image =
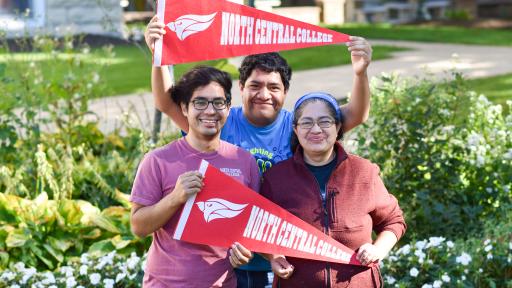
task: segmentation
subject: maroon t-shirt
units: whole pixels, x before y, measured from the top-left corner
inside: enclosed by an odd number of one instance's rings
[[[207,161],[212,165],[252,189],[258,192],[260,182],[258,168],[252,155],[248,152],[229,143],[222,141],[218,150],[210,153],[203,153],[193,149],[184,138],[154,150],[147,154],[139,167],[133,186],[130,200],[140,205],[149,206],[156,204],[166,195],[172,192],[179,176],[185,172],[199,169],[200,164],[203,159]],[[228,249],[204,245],[193,244],[173,239],[174,228],[180,215],[179,211],[161,228],[153,233],[153,241],[148,253],[144,279],[144,287],[236,287],[236,279],[228,258]]]

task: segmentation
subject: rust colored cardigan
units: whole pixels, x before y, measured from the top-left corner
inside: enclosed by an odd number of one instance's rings
[[[318,184],[314,176],[305,165],[301,148],[290,159],[280,162],[263,175],[263,182],[260,193],[265,197],[317,228],[351,249],[356,250],[365,243],[372,243],[372,230],[378,234],[383,231],[392,231],[399,240],[406,230],[406,226],[401,210],[395,197],[388,193],[379,175],[379,170],[378,166],[365,159],[346,153],[340,144],[336,143],[335,150],[337,154],[337,164],[327,183],[327,195],[326,210],[323,206]],[[371,268],[287,257],[288,261],[295,267],[294,274],[288,280],[278,279],[274,284],[279,287],[379,287],[383,284],[378,267]]]

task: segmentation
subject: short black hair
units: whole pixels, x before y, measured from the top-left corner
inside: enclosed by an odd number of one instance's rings
[[[245,83],[251,74],[254,69],[258,69],[268,73],[275,72],[279,73],[285,89],[285,91],[288,91],[290,83],[292,72],[291,68],[286,61],[282,56],[275,52],[270,53],[256,54],[245,57],[239,69],[240,77],[240,83],[245,87]]]
[[[195,90],[214,82],[218,83],[223,89],[225,94],[227,105],[231,104],[231,98],[232,79],[229,74],[216,68],[208,66],[196,66],[184,74],[177,83],[170,88],[169,93],[173,101],[178,105],[185,104],[187,108]]]

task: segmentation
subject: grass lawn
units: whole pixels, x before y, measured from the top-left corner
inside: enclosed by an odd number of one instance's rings
[[[335,30],[343,33],[360,36],[372,39],[379,39],[402,40],[426,42],[454,43],[463,44],[493,45],[494,46],[512,46],[512,31],[504,29],[488,29],[466,28],[453,26],[435,27],[429,27],[413,25],[402,25],[380,24],[376,25],[362,24],[347,24],[340,26],[328,26],[327,28]]]
[[[328,46],[322,46],[295,50],[283,51],[280,54],[287,60],[293,71],[297,71],[341,65],[350,64],[351,62],[350,55],[347,50],[347,47],[343,45],[330,45]],[[371,47],[373,50],[372,61],[391,58],[393,52],[410,50],[407,48],[392,46],[382,46],[376,45]],[[314,62],[310,60],[314,58]]]
[[[115,47],[116,57],[123,60],[108,66],[105,76],[109,84],[110,95],[117,95],[145,91],[149,91],[150,87],[150,59],[145,52],[136,47],[130,46]],[[332,45],[285,51],[280,52],[287,60],[294,71],[305,70],[346,64],[350,64],[350,58],[346,47],[342,45]],[[175,75],[177,79],[185,72],[194,66],[200,64],[211,65],[230,73],[234,79],[239,77],[237,68],[224,60],[218,60],[175,65]],[[405,48],[390,46],[374,46],[373,60],[390,58],[392,52],[406,50]]]
[[[479,93],[486,95],[488,99],[497,104],[501,104],[504,109],[507,113],[510,112],[507,108],[506,101],[508,100],[512,100],[512,73],[503,75],[485,78],[468,80],[468,85],[470,89],[474,90]]]
[[[84,61],[88,64],[95,65],[99,68],[101,62],[106,62],[109,64],[100,72],[107,87],[106,96],[127,94],[150,91],[150,83],[151,57],[145,49],[141,49],[135,46],[118,46],[114,48],[115,57],[112,59],[98,57],[94,58],[93,54],[84,57]],[[346,64],[350,63],[349,54],[345,45],[331,45],[287,51],[283,51],[282,54],[289,62],[294,71],[304,70]],[[62,79],[65,71],[59,68],[58,63],[49,63],[50,61],[45,60],[45,55],[41,53],[17,53],[12,60],[25,63],[35,61],[44,63],[43,68],[44,74],[55,79]],[[218,60],[175,65],[175,76],[177,78],[192,67],[199,64],[210,65],[228,72],[236,79],[238,76],[237,68],[224,59]],[[375,60],[390,58],[392,52],[406,50],[404,48],[389,46],[373,46],[374,51],[373,58]],[[7,56],[0,54],[0,65],[6,62]],[[71,57],[77,57],[63,54],[62,61],[67,61]]]

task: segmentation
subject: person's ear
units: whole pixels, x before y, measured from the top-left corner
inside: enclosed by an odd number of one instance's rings
[[[186,117],[188,117],[188,109],[186,104],[184,103],[180,103],[181,110],[183,115]]]
[[[229,116],[231,110],[230,107],[231,109],[231,104],[227,104],[226,109],[226,117],[230,117]]]
[[[339,134],[340,129],[342,129],[342,123],[338,123],[337,125],[336,123],[336,130]]]

